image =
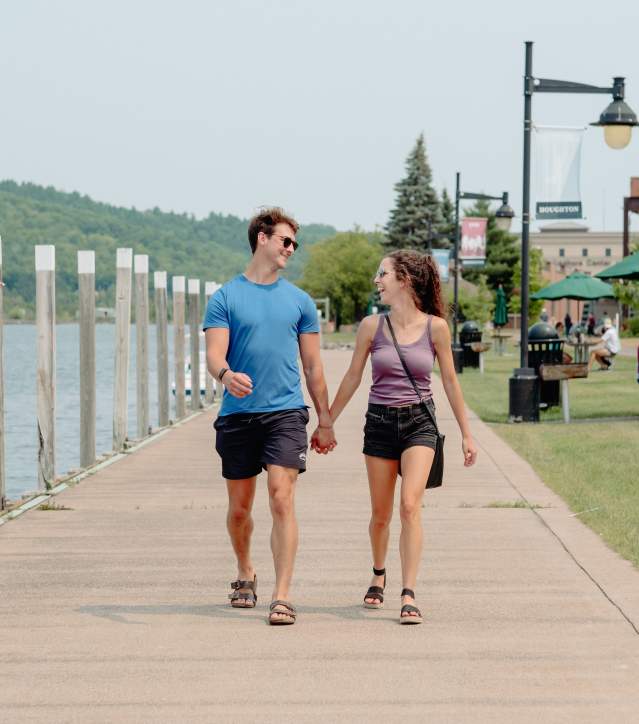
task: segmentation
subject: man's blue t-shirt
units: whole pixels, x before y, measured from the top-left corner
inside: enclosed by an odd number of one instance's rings
[[[267,412],[305,407],[301,388],[298,364],[298,338],[300,334],[320,332],[315,304],[308,294],[286,280],[281,278],[271,284],[263,285],[252,282],[242,274],[227,282],[209,299],[202,328],[229,328],[229,345],[226,358],[232,371],[246,373],[253,382],[253,393],[243,398],[235,398],[225,390],[220,415],[226,415],[244,412]]]

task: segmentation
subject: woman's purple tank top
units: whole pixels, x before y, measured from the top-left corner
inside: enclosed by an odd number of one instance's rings
[[[401,406],[421,402],[405,372],[392,340],[386,336],[384,328],[386,324],[384,315],[380,315],[377,329],[371,345],[372,376],[373,380],[369,396],[369,403],[390,406]],[[432,395],[431,388],[431,376],[434,364],[435,352],[431,337],[431,328],[432,316],[429,315],[424,333],[415,343],[400,346],[407,366],[414,378],[422,398],[430,399]]]

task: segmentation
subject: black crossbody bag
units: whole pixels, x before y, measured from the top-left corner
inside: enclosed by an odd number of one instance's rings
[[[415,390],[421,405],[425,408],[431,419],[436,431],[436,445],[434,458],[426,484],[427,489],[441,486],[443,482],[444,462],[444,448],[445,436],[440,434],[435,417],[427,403],[423,399],[412,374],[408,368],[396,338],[389,316],[385,314],[385,318],[389,328],[393,342],[402,365],[406,374]]]

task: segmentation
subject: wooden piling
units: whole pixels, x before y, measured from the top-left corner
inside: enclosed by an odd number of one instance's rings
[[[173,309],[174,341],[175,389],[175,399],[176,419],[180,419],[186,415],[185,388],[185,276],[173,276],[172,281]]]
[[[149,434],[149,381],[148,348],[149,303],[148,292],[148,255],[141,255],[135,254],[134,259],[135,289],[136,352],[136,401],[137,423],[137,436],[140,440]]]
[[[55,247],[51,245],[37,245],[35,249],[36,289],[37,371],[37,422],[38,444],[38,490],[46,491],[53,486],[55,477],[55,304]]]
[[[79,328],[80,339],[79,344],[80,366],[80,465],[85,468],[96,461],[96,355],[95,332],[95,251],[77,251],[77,257],[79,288]]]
[[[115,365],[113,419],[113,449],[117,452],[124,450],[127,432],[128,374],[130,347],[132,248],[118,248],[116,259],[116,319],[115,342]]]
[[[199,279],[188,279],[188,311],[190,338],[191,391],[191,410],[199,410],[201,406],[200,381],[200,352],[199,333],[201,320],[200,319],[200,283]]]
[[[4,369],[3,358],[3,322],[4,318],[3,305],[3,289],[4,285],[2,271],[2,241],[0,236],[0,510],[4,510],[6,506],[5,448],[4,417]]]
[[[157,371],[158,395],[158,423],[161,428],[169,425],[169,380],[168,357],[168,330],[167,307],[167,271],[155,271],[154,276],[155,304],[156,336]]]
[[[205,402],[210,405],[214,402],[216,391],[216,380],[211,375],[208,370],[208,365],[205,364],[206,369],[206,373]],[[220,285],[214,282],[208,281],[205,284],[205,293],[207,308],[211,296],[219,289]],[[205,357],[205,362],[206,364],[206,355]]]

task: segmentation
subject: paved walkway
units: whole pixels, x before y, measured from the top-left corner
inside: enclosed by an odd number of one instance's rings
[[[273,576],[268,546],[269,522],[263,479],[256,500],[255,560],[258,571],[260,600],[256,611],[234,611],[225,602],[235,570],[225,531],[225,490],[212,444],[210,411],[56,497],[69,510],[33,511],[0,528],[0,720],[8,722],[366,722],[637,722],[639,692],[639,573],[604,546],[490,429],[475,419],[473,426],[481,453],[475,469],[463,469],[456,426],[438,385],[439,420],[448,436],[445,487],[427,494],[425,506],[425,555],[417,594],[427,620],[423,626],[399,627],[398,520],[393,522],[386,609],[369,613],[360,606],[371,564],[367,538],[368,494],[360,450],[365,390],[360,391],[338,423],[339,447],[330,457],[311,457],[310,471],[300,478],[298,497],[301,538],[294,597],[301,614],[296,626],[275,629],[264,622]],[[350,356],[348,352],[328,351],[324,358],[333,392]],[[515,503],[525,499],[539,510],[489,507],[496,501]]]

